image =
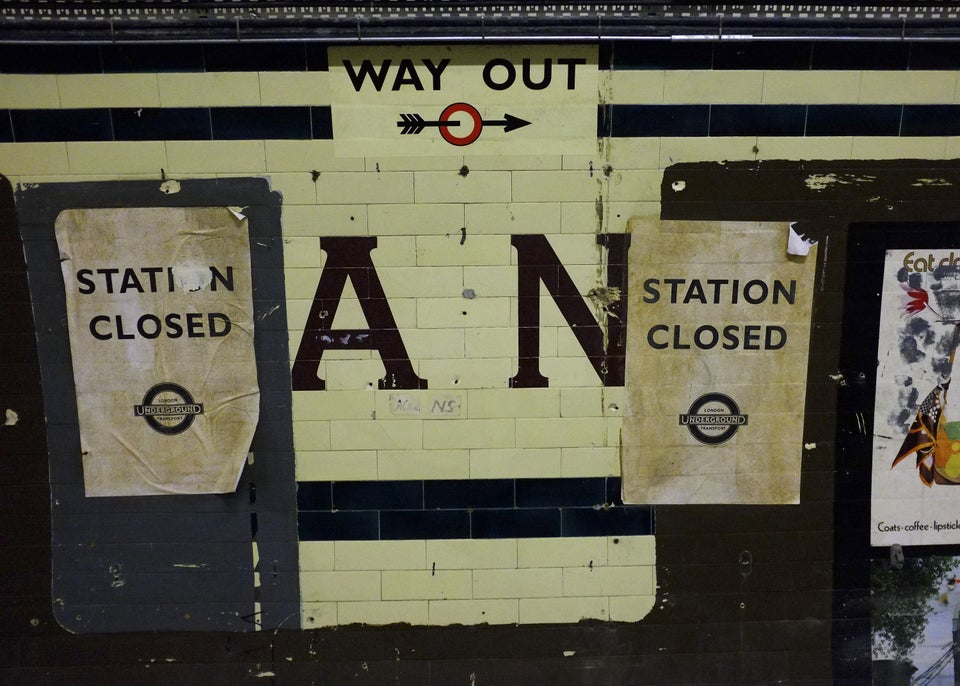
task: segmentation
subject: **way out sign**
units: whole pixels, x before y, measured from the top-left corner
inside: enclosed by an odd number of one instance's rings
[[[585,154],[595,150],[597,131],[598,77],[596,46],[547,45],[515,46],[481,46],[332,47],[329,52],[334,141],[336,156],[507,154],[541,154],[545,149],[556,153]]]

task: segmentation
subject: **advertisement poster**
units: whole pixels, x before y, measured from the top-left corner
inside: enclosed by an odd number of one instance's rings
[[[816,247],[804,255],[787,254],[792,229],[785,223],[696,222],[637,220],[630,222],[633,244],[643,248],[630,252],[629,317],[626,376],[628,414],[624,419],[622,444],[624,502],[678,504],[708,503],[785,504],[799,502],[802,439]]]
[[[960,406],[949,401],[956,349],[960,338],[960,248],[935,250],[891,250],[886,252],[882,287],[874,420],[871,525],[871,544],[880,545],[960,544]]]
[[[61,212],[55,226],[66,297],[69,334],[78,410],[85,492],[88,497],[103,496],[220,493],[235,490],[258,421],[259,397],[254,349],[252,291],[247,221],[240,211],[223,207],[186,208],[78,209]]]

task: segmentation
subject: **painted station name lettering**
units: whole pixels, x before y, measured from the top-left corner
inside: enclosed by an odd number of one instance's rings
[[[775,279],[769,283],[758,278],[743,282],[738,279],[718,279],[648,278],[643,283],[644,294],[642,301],[649,304],[657,303],[663,298],[668,298],[670,304],[738,304],[757,305],[766,303],[795,305],[797,282],[791,279],[788,283]],[[739,324],[717,325],[705,324],[695,328],[692,334],[680,324],[656,324],[647,331],[647,342],[651,348],[659,350],[671,349],[680,350],[692,349],[711,350],[718,347],[723,350],[779,350],[787,344],[787,330],[779,325]]]
[[[941,258],[929,252],[926,256],[914,257],[915,252],[911,251],[905,255],[902,265],[908,272],[932,272],[936,267],[953,266],[960,264],[960,256],[956,255],[952,250],[949,255]]]
[[[78,292],[82,295],[104,294],[115,295],[155,293],[198,292],[208,286],[211,293],[220,289],[234,291],[234,275],[232,265],[221,270],[215,265],[178,273],[177,267],[141,267],[82,269],[77,271]],[[219,338],[228,335],[232,328],[232,322],[226,314],[218,312],[191,313],[144,314],[138,317],[131,317],[124,314],[98,315],[91,318],[88,328],[91,336],[100,341],[167,338]]]
[[[443,74],[452,61],[449,57],[436,62],[426,58],[418,60],[404,58],[395,63],[389,58],[376,64],[371,60],[365,59],[356,64],[348,59],[342,61],[354,89],[359,93],[368,81],[378,93],[389,83],[390,90],[397,91],[408,87],[421,92],[428,87],[434,91],[441,91]],[[530,90],[542,90],[548,88],[553,81],[554,64],[562,80],[565,67],[565,89],[574,91],[576,84],[577,66],[586,64],[586,58],[562,58],[545,58],[536,62],[529,58],[521,59],[519,65],[506,58],[494,58],[484,64],[481,75],[484,85],[492,90],[503,91],[513,87],[519,79],[523,86]]]
[[[325,237],[320,239],[321,248],[327,255],[292,369],[292,390],[325,390],[325,382],[318,375],[321,360],[327,350],[364,349],[378,352],[386,373],[379,381],[380,389],[426,389],[427,381],[415,373],[370,254],[377,245],[376,236],[357,237]],[[607,252],[607,289],[620,295],[605,304],[602,322],[597,319],[544,235],[518,235],[510,237],[517,256],[518,370],[508,383],[513,388],[547,387],[550,380],[539,371],[541,283],[545,286],[604,386],[623,386],[625,375],[626,298],[627,292],[626,267],[630,236],[626,234],[601,234],[596,240]],[[335,329],[331,328],[348,278],[353,286],[368,328],[356,330]]]

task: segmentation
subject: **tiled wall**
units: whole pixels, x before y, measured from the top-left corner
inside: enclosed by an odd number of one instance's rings
[[[293,391],[303,627],[359,623],[451,624],[573,622],[585,618],[637,622],[653,608],[656,590],[653,508],[624,505],[619,497],[619,435],[623,387],[604,386],[551,297],[542,291],[539,370],[551,380],[546,388],[509,388],[518,360],[517,258],[509,238],[519,234],[545,235],[581,294],[606,281],[608,267],[596,234],[623,233],[630,217],[659,215],[662,170],[674,163],[729,160],[951,158],[960,152],[960,51],[953,44],[703,43],[673,44],[619,43],[602,45],[596,155],[481,156],[335,158],[324,46],[309,45],[1,47],[0,65],[0,171],[15,183],[264,176],[281,195],[290,357],[296,355],[325,262],[324,237],[374,236],[372,260],[416,373],[430,387],[414,390],[377,389],[384,367],[372,350],[325,351],[319,369],[326,391]],[[347,286],[336,315],[335,328],[367,328],[356,294]],[[457,410],[428,415],[435,400]]]

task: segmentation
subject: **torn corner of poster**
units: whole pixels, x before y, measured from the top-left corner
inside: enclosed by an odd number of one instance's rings
[[[797,222],[792,222],[788,228],[788,239],[787,254],[797,256],[807,256],[812,246],[816,244],[815,240],[805,237],[796,230]]]
[[[626,391],[627,406],[622,435],[622,473],[624,502],[654,504],[794,504],[799,501],[807,364],[815,268],[815,259],[795,260],[783,252],[784,223],[745,226],[741,223],[665,221],[636,219],[628,227],[643,250],[629,251],[629,266]]]
[[[62,262],[71,353],[76,391],[85,491],[88,497],[179,494],[224,493],[235,490],[259,419],[259,394],[254,347],[251,271],[247,223],[221,207],[187,208],[122,208],[65,210],[54,224],[59,249],[71,259]]]

